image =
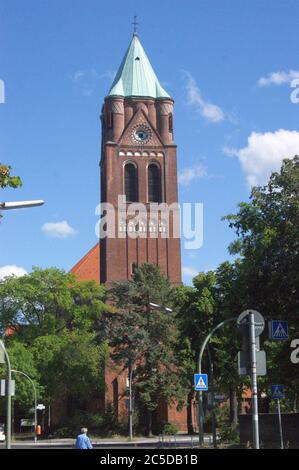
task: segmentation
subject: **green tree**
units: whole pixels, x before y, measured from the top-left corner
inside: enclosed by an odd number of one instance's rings
[[[12,357],[12,367],[20,369],[35,379],[39,387],[40,398],[46,403],[52,403],[57,400],[68,406],[68,413],[72,413],[76,407],[85,410],[88,400],[102,392],[104,385],[102,369],[107,353],[107,346],[105,340],[100,340],[97,332],[103,311],[108,309],[104,302],[105,288],[93,282],[78,282],[73,275],[54,268],[43,270],[35,267],[32,273],[18,278],[10,277],[0,282],[0,323],[2,332],[11,333],[6,339],[7,348]],[[21,353],[28,359],[26,368],[19,357]],[[27,404],[25,394],[18,398],[20,403]]]
[[[104,287],[92,281],[78,282],[74,275],[55,268],[46,269],[34,268],[32,273],[17,278],[12,276],[0,283],[0,328],[4,331],[7,326],[18,331],[18,338],[22,337],[26,341],[30,342],[37,336],[42,336],[46,334],[57,334],[65,329],[70,329],[78,327],[92,328],[100,320],[102,312],[107,309],[104,300]]]
[[[217,381],[222,393],[224,393],[229,396],[230,414],[229,412],[230,423],[234,429],[237,427],[238,420],[239,404],[242,394],[244,382],[244,377],[238,376],[237,359],[237,354],[241,347],[241,336],[237,328],[237,324],[233,322],[229,326],[218,331],[213,341],[214,354],[217,359],[216,364]],[[242,274],[242,262],[238,259],[233,262],[226,261],[219,266],[216,271],[217,284],[216,295],[217,303],[219,314],[218,321],[224,320],[228,318],[238,317],[240,313],[247,308],[246,287],[244,284]],[[245,379],[246,386],[249,383]]]
[[[40,376],[33,358],[32,351],[23,344],[17,341],[9,346],[9,354],[12,367],[15,370],[22,371],[30,377],[34,383],[36,388],[38,398],[42,396],[44,391],[43,387],[40,384]],[[24,417],[33,418],[34,414],[34,397],[33,388],[30,382],[22,375],[12,372],[12,378],[16,381],[15,394],[13,398],[15,414],[20,414]],[[6,366],[0,366],[0,375],[4,380],[6,377]],[[4,399],[2,404],[3,414],[4,412]]]
[[[178,322],[180,333],[180,357],[183,362],[184,382],[189,384],[188,403],[188,430],[191,434],[194,428],[192,421],[192,401],[195,395],[193,375],[197,370],[197,363],[199,352],[205,338],[215,326],[223,320],[236,315],[240,313],[240,306],[237,281],[237,267],[227,262],[221,265],[217,270],[198,274],[193,280],[193,287],[180,286],[176,291],[176,304],[178,311]],[[229,395],[231,400],[231,419],[235,421],[237,412],[232,405],[236,401],[234,396],[240,379],[237,374],[237,368],[232,368],[232,364],[238,351],[235,327],[227,326],[213,335],[205,352],[202,365],[204,370],[210,373],[212,366],[214,379],[213,384],[214,391],[220,391]]]
[[[249,202],[239,204],[239,209],[237,214],[226,216],[230,226],[236,231],[238,238],[230,247],[231,253],[241,255],[242,268],[240,274],[243,286],[247,288],[242,290],[242,295],[247,304],[247,308],[254,308],[258,310],[269,319],[285,319],[289,321],[291,337],[296,338],[299,334],[299,297],[298,293],[299,279],[298,265],[299,259],[299,156],[284,161],[280,172],[272,174],[267,185],[253,188]],[[267,352],[268,376],[262,381],[266,389],[272,381],[282,380],[288,387],[289,394],[296,398],[298,386],[298,374],[295,366],[291,364],[289,344],[283,342],[275,344],[266,341],[264,345]],[[277,374],[277,364],[279,364],[279,378]]]
[[[216,277],[214,271],[210,271],[206,273],[199,273],[193,280],[193,287],[187,286],[180,286],[176,289],[175,298],[175,304],[178,312],[177,316],[178,326],[180,332],[178,348],[178,354],[182,363],[182,381],[188,385],[187,406],[187,424],[189,433],[193,433],[194,428],[192,420],[192,405],[195,394],[194,389],[194,374],[197,370],[197,362],[201,346],[206,336],[215,324],[216,312],[217,305],[215,296],[216,282]],[[209,364],[208,357],[206,354],[203,359],[203,370],[209,370]]]
[[[16,188],[22,186],[22,181],[21,181],[20,177],[11,175],[11,167],[3,164],[0,161],[0,188],[2,189],[7,187]],[[0,213],[0,219],[2,216],[1,211]]]
[[[0,162],[0,188],[5,188],[7,187],[16,188],[22,185],[22,183],[20,177],[16,176],[12,176],[10,172],[11,168],[10,166],[4,165]]]
[[[178,403],[183,397],[182,389],[178,376],[179,368],[175,350],[178,332],[176,327],[174,314],[168,314],[163,311],[151,310],[149,303],[151,302],[167,306],[171,304],[173,294],[172,289],[167,279],[161,273],[157,266],[149,264],[143,264],[133,275],[132,280],[115,283],[110,290],[110,298],[119,312],[113,316],[109,334],[112,358],[125,368],[134,367],[134,389],[137,395],[140,409],[145,410],[147,432],[149,436],[152,431],[152,414],[157,408],[161,400],[169,404]]]

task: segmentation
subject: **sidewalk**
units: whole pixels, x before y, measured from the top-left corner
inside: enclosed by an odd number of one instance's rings
[[[183,435],[169,436],[163,435],[164,440],[158,436],[151,438],[141,437],[143,438],[134,438],[130,442],[127,437],[121,438],[91,438],[93,446],[97,448],[115,447],[140,447],[144,446],[155,447],[164,447],[190,446],[198,447],[198,435]],[[12,446],[16,445],[28,446],[32,447],[32,446],[41,448],[44,447],[59,447],[70,448],[74,446],[75,442],[75,438],[64,438],[60,439],[41,439],[34,443],[33,439],[24,441],[20,440],[12,440]],[[212,440],[211,435],[205,435],[204,440],[205,444],[211,444]]]

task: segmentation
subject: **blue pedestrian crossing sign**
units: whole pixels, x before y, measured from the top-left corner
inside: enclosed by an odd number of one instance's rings
[[[284,399],[285,397],[285,386],[283,385],[272,385],[271,388],[271,398],[274,399]]]
[[[207,391],[208,389],[208,375],[206,374],[194,374],[194,387],[196,391]]]
[[[288,321],[272,320],[269,325],[270,339],[278,341],[283,340],[287,340],[289,336],[288,333]]]

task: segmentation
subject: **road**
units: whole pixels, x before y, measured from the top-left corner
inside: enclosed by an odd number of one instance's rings
[[[100,440],[96,439],[92,440],[95,449],[128,449],[137,448],[141,449],[184,448],[194,448],[198,447],[198,436],[164,436],[164,443],[157,438],[133,439],[135,440],[131,442],[124,440],[112,440],[104,439]],[[12,449],[70,449],[74,448],[74,439],[58,439],[54,440],[41,440],[36,443],[32,441],[14,441],[12,444]],[[204,440],[206,445],[212,445],[211,436],[205,436]],[[0,450],[5,448],[5,443],[0,443]]]

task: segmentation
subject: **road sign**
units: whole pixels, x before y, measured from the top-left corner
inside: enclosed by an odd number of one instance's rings
[[[126,399],[124,400],[126,408],[128,411],[130,408],[130,399]],[[132,410],[134,410],[135,405],[135,401],[133,398],[132,400]]]
[[[3,350],[0,346],[0,364],[4,364],[5,362],[5,355]]]
[[[214,397],[212,392],[208,392],[208,404],[211,408],[212,407],[216,404],[214,403],[219,403],[225,401],[225,395],[214,394]]]
[[[238,372],[240,376],[245,375],[250,375],[251,372],[250,367],[250,362],[249,353],[246,351],[239,351],[238,354]],[[266,362],[266,355],[265,351],[261,351],[257,350],[256,353],[256,368],[257,376],[263,376],[267,375]]]
[[[250,312],[254,313],[255,332],[255,336],[257,337],[261,335],[264,330],[265,325],[265,321],[263,316],[257,311],[253,310],[244,310],[239,316],[237,320],[237,323],[239,327],[243,327],[249,324],[249,314]]]
[[[41,404],[38,404],[36,408],[39,410],[44,410],[45,409],[45,405]]]
[[[1,396],[6,396],[6,380],[2,379],[1,382]],[[11,380],[10,383],[10,394],[11,396],[15,396],[15,380]]]
[[[220,402],[225,401],[226,398],[225,395],[219,395],[215,394],[214,396],[214,400]]]
[[[20,422],[20,427],[33,427],[35,423],[34,424],[34,420],[28,419],[21,419]]]
[[[194,374],[194,387],[196,391],[207,391],[208,389],[208,375],[206,374]]]
[[[284,399],[285,397],[285,386],[283,385],[272,385],[271,388],[271,398],[274,399]]]
[[[287,321],[273,320],[269,322],[269,339],[279,341],[283,340],[287,340],[289,338],[288,331],[288,323]]]

